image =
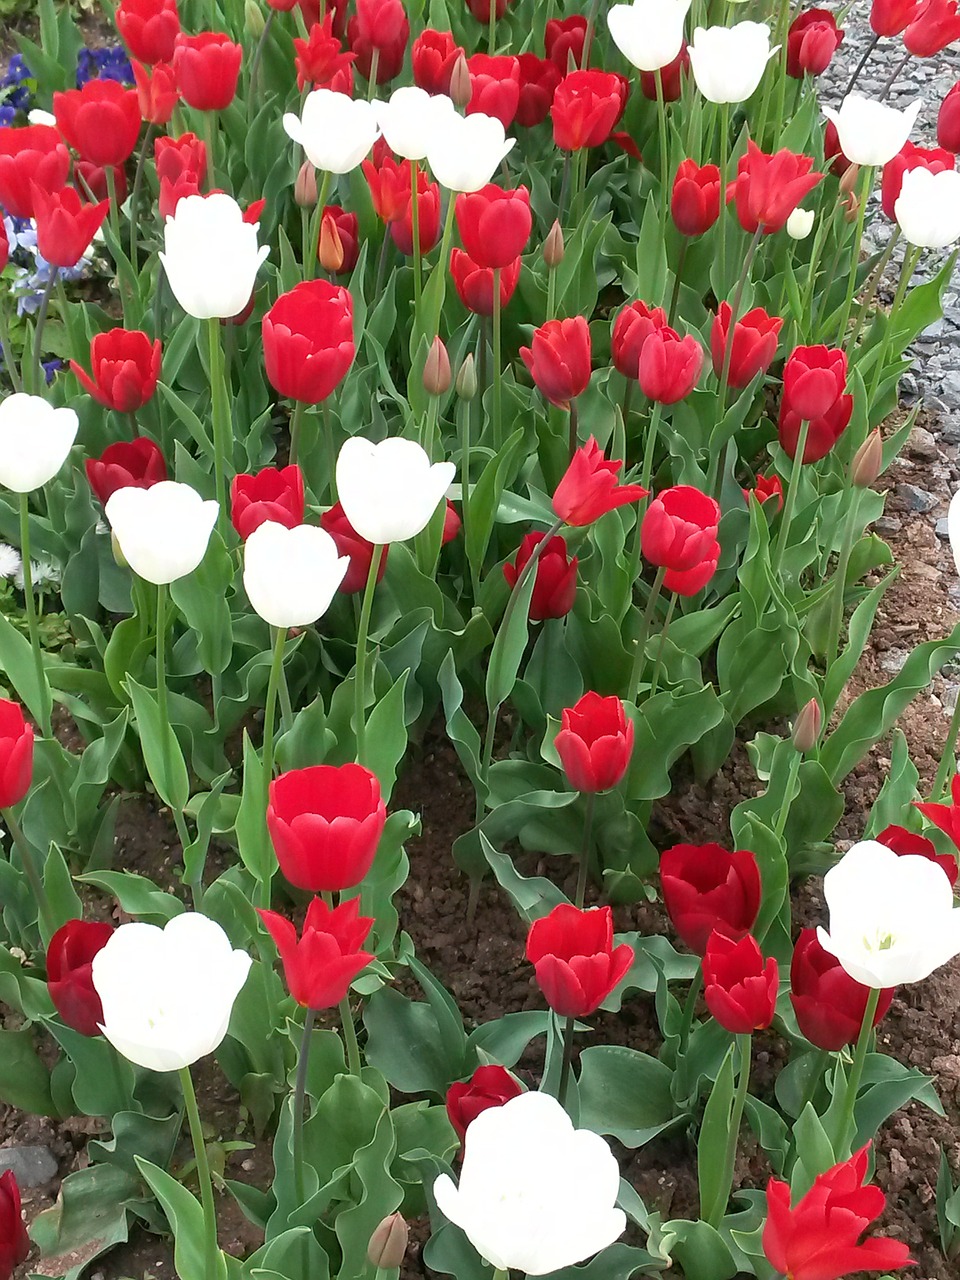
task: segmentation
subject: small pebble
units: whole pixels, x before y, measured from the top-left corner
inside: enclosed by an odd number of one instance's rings
[[[37,1145],[23,1145],[0,1148],[0,1171],[13,1170],[20,1188],[32,1188],[41,1186],[57,1175],[58,1169],[58,1162],[48,1147]]]

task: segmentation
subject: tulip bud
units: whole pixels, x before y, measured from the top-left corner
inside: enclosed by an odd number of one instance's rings
[[[316,206],[318,199],[318,192],[315,167],[308,161],[304,161],[297,175],[294,190],[294,198],[297,205],[302,208],[312,208]]]
[[[858,197],[855,193],[850,193],[840,202],[843,209],[843,218],[849,225],[857,222],[859,216],[860,204]]]
[[[858,165],[851,163],[841,176],[839,180],[839,188],[844,195],[849,195],[855,191],[859,183],[859,175],[860,169]]]
[[[851,463],[850,478],[852,485],[858,488],[869,488],[876,480],[883,470],[883,462],[882,439],[879,427],[872,430],[856,453]]]
[[[799,712],[793,726],[792,741],[795,748],[799,753],[804,754],[813,749],[819,738],[822,726],[822,712],[818,702],[815,698],[811,698]]]
[[[115,532],[111,529],[110,533],[112,553],[115,561],[119,567],[124,568],[129,567],[126,559],[121,548],[120,543]]]
[[[472,88],[467,60],[462,50],[453,66],[450,82],[449,95],[456,106],[462,109],[468,105],[472,96]]]
[[[554,220],[543,246],[543,255],[545,263],[550,270],[557,268],[562,262],[564,255],[564,240],[561,226],[558,220]]]
[[[262,12],[256,0],[245,0],[244,11],[244,25],[246,33],[256,40],[261,36],[265,27],[265,20]]]
[[[477,378],[473,353],[468,353],[461,365],[456,378],[456,392],[461,399],[468,401],[473,399],[477,391]]]
[[[452,379],[450,362],[446,347],[438,335],[434,340],[427,354],[423,372],[423,385],[428,394],[434,396],[442,396],[449,390]]]
[[[786,232],[789,237],[796,240],[802,240],[808,237],[814,227],[815,215],[814,210],[806,210],[798,207],[790,215],[786,223]]]
[[[370,1239],[367,1254],[369,1262],[375,1267],[384,1269],[399,1268],[402,1264],[408,1243],[409,1231],[403,1216],[397,1211],[382,1220],[375,1229]]]
[[[335,274],[341,269],[344,259],[344,248],[335,219],[331,214],[325,213],[322,218],[321,223],[318,254],[320,263],[324,270],[331,274]]]

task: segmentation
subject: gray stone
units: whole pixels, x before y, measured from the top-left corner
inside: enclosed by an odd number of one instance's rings
[[[38,1145],[24,1145],[0,1148],[0,1171],[13,1170],[20,1188],[34,1188],[45,1184],[58,1173],[58,1162],[47,1147]]]
[[[938,448],[934,436],[927,430],[922,427],[916,426],[911,430],[906,446],[906,450],[912,457],[924,460],[933,461],[938,458]]]
[[[900,672],[905,664],[909,655],[909,651],[898,649],[891,649],[882,655],[880,661],[880,665],[883,670],[891,674],[896,674]]]
[[[897,533],[902,529],[902,521],[900,518],[891,516],[883,516],[876,520],[874,527],[877,533],[884,537]]]
[[[945,541],[949,540],[948,522],[945,516],[936,521],[935,532],[937,537]]]
[[[937,497],[916,485],[903,483],[897,485],[896,490],[897,495],[907,506],[910,511],[921,514],[931,511],[937,504]]]

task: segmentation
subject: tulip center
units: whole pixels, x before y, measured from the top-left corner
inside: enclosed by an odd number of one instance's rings
[[[893,949],[896,943],[896,937],[894,933],[889,931],[883,932],[879,928],[873,938],[866,934],[863,937],[863,944],[866,951],[871,952],[884,952]]]

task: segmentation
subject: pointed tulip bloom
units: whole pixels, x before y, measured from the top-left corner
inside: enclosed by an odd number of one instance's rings
[[[529,608],[529,620],[533,623],[566,616],[573,607],[576,595],[578,560],[576,556],[568,557],[566,541],[561,536],[554,536],[536,561],[535,580]],[[503,566],[504,578],[512,591],[520,576],[545,534],[535,532],[525,535],[513,561],[507,561]]]
[[[568,903],[560,903],[549,914],[534,921],[529,930],[526,946],[526,958],[535,968],[537,981],[549,1005],[559,1016],[580,1018],[595,1012],[626,974],[634,960],[634,949],[625,942],[614,947],[612,910],[609,906],[582,910]]]
[[[92,960],[92,980],[103,1007],[102,1033],[125,1058],[137,1065],[159,1072],[179,1070],[214,1052],[226,1036],[233,1005],[249,973],[251,958],[244,950],[234,950],[222,926],[201,913],[186,911],[170,920],[164,928],[138,922],[122,924]]]
[[[332,8],[321,21],[317,21],[310,25],[308,39],[293,38],[298,91],[302,92],[308,85],[315,89],[322,88],[352,97],[353,91],[353,64],[357,55],[353,52],[344,52],[341,41],[333,31],[335,14]]]
[[[455,465],[447,462],[431,464],[427,453],[415,442],[398,437],[388,438],[376,444],[362,437],[354,436],[345,441],[339,453],[336,469],[337,490],[342,507],[354,529],[375,546],[408,541],[426,527],[454,478]]]
[[[530,347],[520,347],[520,354],[534,382],[546,399],[562,408],[569,408],[569,401],[584,392],[589,384],[591,369],[591,343],[589,327],[585,317],[577,316],[569,319],[548,321],[534,330]]]
[[[288,136],[303,147],[304,152],[315,168],[334,174],[348,173],[357,167],[370,151],[380,133],[376,107],[373,103],[353,99],[343,93],[321,88],[308,94],[304,103],[301,118],[289,112],[283,116],[283,127]]]
[[[340,766],[322,765],[288,771],[271,782],[266,818],[267,827],[283,874],[292,885],[316,893],[340,891],[358,886],[372,866],[386,820],[386,809],[376,775],[359,764],[348,763]]]
[[[732,853],[715,844],[698,845],[678,844],[662,853],[660,861],[660,874],[664,905],[678,935],[690,950],[702,956],[712,932],[720,932],[734,940],[746,936],[755,924],[761,904],[761,881],[755,854],[748,850],[739,850]]]
[[[0,402],[0,484],[17,493],[30,493],[44,485],[58,473],[66,460],[75,441],[79,428],[79,418],[72,409],[55,407],[40,396],[29,395],[21,392],[10,395]]]
[[[836,127],[841,151],[850,163],[860,165],[883,166],[904,148],[923,103],[918,99],[902,111],[854,92],[844,98],[839,110],[823,106],[822,111]]]
[[[608,460],[592,435],[585,445],[578,447],[553,496],[552,503],[556,516],[566,524],[574,527],[589,525],[611,510],[647,497],[647,491],[637,484],[619,484],[617,476],[624,464],[619,460]]]
[[[630,64],[642,72],[654,72],[670,64],[679,54],[683,44],[684,23],[692,0],[634,0],[633,4],[616,4],[609,10],[607,21],[611,37],[617,47]]]
[[[914,805],[923,816],[946,834],[956,846],[960,849],[960,774],[956,774],[951,781],[951,803],[914,802]],[[948,518],[956,522],[957,514],[960,508],[956,495],[952,501]]]
[[[960,174],[951,168],[938,172],[925,168],[916,168],[904,173],[900,194],[895,203],[896,219],[905,238],[910,244],[926,249],[942,249],[960,239]]]
[[[838,959],[821,946],[815,929],[803,929],[797,939],[791,963],[790,979],[791,991],[790,997],[801,1033],[815,1047],[830,1052],[836,1052],[848,1045],[855,1043],[860,1033],[870,989],[856,981],[846,973]],[[894,993],[891,988],[882,992],[873,1022],[875,1027],[888,1010]]]
[[[719,104],[740,103],[750,98],[759,85],[768,62],[779,49],[770,47],[770,27],[765,23],[744,21],[730,27],[716,26],[696,29],[689,47],[690,64],[698,90],[708,101]]]
[[[576,1130],[562,1106],[548,1094],[531,1090],[486,1111],[472,1122],[467,1135],[459,1186],[445,1173],[434,1181],[433,1192],[440,1212],[463,1230],[473,1246],[488,1263],[506,1272],[513,1267],[529,1276],[541,1276],[581,1262],[616,1241],[626,1228],[626,1216],[615,1204],[619,1187],[619,1167],[606,1141],[590,1130]]]
[[[98,458],[85,460],[85,468],[88,481],[93,492],[104,507],[114,492],[127,487],[147,488],[168,479],[164,457],[158,445],[148,437],[139,437],[130,442],[118,442],[111,445]]]
[[[105,513],[125,559],[133,571],[146,580],[156,585],[168,584],[193,572],[203,560],[218,513],[218,503],[212,500],[204,501],[198,493],[188,485],[172,481],[162,481],[147,488],[126,487],[114,492],[105,505]]]
[[[515,144],[515,138],[507,139],[503,125],[500,121],[482,113],[476,113],[463,117],[452,111],[441,120],[427,151],[427,161],[437,181],[449,191],[473,193],[486,185]]]
[[[152,341],[143,331],[116,328],[95,336],[90,344],[91,377],[74,361],[69,362],[71,369],[83,388],[99,403],[118,412],[133,413],[149,401],[155,392],[160,373],[162,349],[160,339]]]
[[[352,298],[348,290],[324,280],[304,281],[280,296],[263,318],[262,327],[264,361],[268,380],[278,393],[296,401],[308,404],[318,404],[329,396],[345,377],[353,361],[355,353]]]
[[[693,159],[684,159],[678,168],[674,181],[671,199],[671,216],[680,233],[689,237],[702,235],[716,223],[720,213],[720,171],[716,165],[710,164],[699,166]]]
[[[736,211],[741,225],[746,232],[753,234],[762,226],[764,236],[784,229],[790,215],[822,179],[824,175],[812,169],[813,161],[810,157],[796,154],[785,148],[770,156],[749,140],[746,154],[739,159],[736,185]]]
[[[445,1101],[447,1116],[459,1139],[463,1142],[469,1125],[483,1112],[493,1107],[501,1106],[524,1092],[522,1084],[509,1072],[497,1063],[478,1067],[468,1081],[456,1082],[448,1088]]]
[[[303,475],[298,465],[293,464],[283,468],[267,467],[255,474],[237,474],[231,483],[231,521],[243,542],[264,522],[271,521],[291,529],[303,523],[305,504]]]
[[[511,190],[504,190],[491,183],[476,192],[458,195],[456,202],[456,219],[461,241],[466,252],[475,263],[484,268],[502,268],[510,266],[525,251],[532,227],[529,190],[524,186]]]
[[[878,36],[893,36],[901,34],[914,19],[928,0],[872,0],[869,20],[872,31]]]
[[[26,722],[22,707],[17,703],[0,697],[0,809],[10,808],[23,800],[29,791],[32,779],[33,763],[34,735],[32,726]]]
[[[349,558],[339,556],[334,539],[320,527],[301,524],[293,528],[268,520],[258,526],[245,541],[243,579],[244,587],[251,605],[258,615],[271,626],[283,629],[309,626],[318,620],[328,609],[349,567]]]
[[[23,1218],[20,1192],[14,1171],[8,1168],[0,1177],[0,1277],[9,1280],[22,1263],[26,1260],[31,1250],[31,1243]]]
[[[240,314],[249,303],[259,268],[269,253],[269,246],[258,247],[257,238],[259,223],[247,223],[237,202],[224,193],[213,193],[207,196],[188,196],[178,202],[173,216],[167,218],[164,230],[164,251],[159,255],[172,291],[183,310],[198,319],[218,318],[229,319]]]
[[[36,244],[38,252],[51,265],[67,269],[75,267],[88,249],[107,216],[109,205],[108,199],[96,204],[83,202],[78,192],[73,187],[66,187],[54,192],[44,192],[34,184],[32,190],[32,200],[36,224]]]
[[[770,316],[762,307],[757,307],[740,317],[734,327],[732,351],[729,364],[728,385],[735,389],[745,388],[758,373],[766,373],[776,355],[779,333],[783,324],[783,318]],[[722,302],[711,329],[711,355],[715,375],[720,378],[726,360],[732,311],[728,302]]]
[[[960,17],[957,0],[929,0],[919,10],[916,16],[905,29],[903,36],[905,49],[915,57],[928,58],[937,55],[960,37]]]
[[[574,788],[583,793],[595,793],[608,790],[618,785],[629,767],[634,741],[634,724],[627,717],[621,700],[614,696],[604,697],[595,692],[586,692],[573,707],[563,709],[561,715],[561,729],[553,741],[567,779]]]
[[[332,909],[318,896],[308,906],[300,938],[292,922],[274,911],[258,908],[258,914],[278,949],[288,989],[299,1005],[312,1010],[334,1009],[347,995],[353,981],[375,956],[363,948],[374,920],[359,915],[360,901],[355,897]]]
[[[776,513],[782,511],[784,503],[782,482],[779,476],[775,475],[765,476],[758,473],[753,489],[743,489],[743,495],[748,504],[751,496],[762,505],[773,499]]]
[[[152,71],[134,59],[132,66],[141,117],[145,122],[159,126],[168,124],[179,101],[181,96],[172,67],[159,63]]]
[[[58,1013],[65,1024],[85,1036],[99,1036],[103,1015],[101,999],[92,982],[92,961],[113,935],[115,927],[106,922],[75,919],[67,922],[54,933],[47,947],[46,964],[48,991]]]

